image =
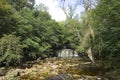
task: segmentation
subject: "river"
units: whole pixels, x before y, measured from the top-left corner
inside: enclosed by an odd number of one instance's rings
[[[91,63],[88,59],[78,58],[47,58],[44,60],[35,61],[31,62],[27,62],[24,67],[24,68],[19,67],[7,69],[7,70],[6,74],[5,74],[1,76],[0,75],[0,80],[116,80],[109,77],[103,75],[105,75],[105,71],[101,63],[99,62],[98,62],[95,64]],[[6,70],[5,68],[1,68],[0,70]]]

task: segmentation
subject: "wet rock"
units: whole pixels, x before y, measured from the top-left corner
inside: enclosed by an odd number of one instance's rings
[[[48,80],[74,80],[73,76],[70,74],[59,74],[59,75],[46,79]]]
[[[7,72],[7,70],[1,68],[0,71],[0,76],[5,76],[5,75]]]
[[[19,79],[17,78],[21,78],[19,80],[100,80],[100,79],[103,80],[112,80],[110,79],[104,78],[104,73],[101,78],[101,76],[96,76],[102,73],[99,73],[101,70],[102,72],[101,67],[99,67],[95,65],[91,64],[91,62],[82,61],[80,58],[58,58],[60,59],[56,58],[47,58],[43,61],[44,60],[41,60],[34,64],[34,62],[29,62],[26,64],[32,64],[31,68],[25,67],[25,69],[17,68],[13,69],[13,68],[6,72],[6,76],[4,77],[1,76],[2,80],[10,80],[9,77],[13,78],[15,79],[10,79],[13,80],[17,80]],[[0,73],[0,75],[2,71],[3,72],[2,70]],[[5,70],[4,68],[3,70]]]
[[[91,80],[91,79],[85,76],[82,76],[82,74],[78,80]]]
[[[1,78],[0,76],[0,80],[5,80],[5,77],[3,75]]]

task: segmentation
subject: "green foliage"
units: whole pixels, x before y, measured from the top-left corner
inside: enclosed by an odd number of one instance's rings
[[[11,5],[10,4],[5,1],[7,0],[3,0],[1,1],[0,2],[0,36],[1,38],[3,34],[11,34],[12,32],[16,32],[17,28],[18,29],[21,18],[19,14],[19,12],[14,12],[12,9]],[[9,24],[9,28],[8,26]]]
[[[7,0],[1,0],[0,3],[0,16],[3,16],[7,15],[11,13],[11,8],[12,10],[11,6],[12,5],[10,5],[5,1]]]
[[[19,64],[22,58],[22,51],[24,46],[22,45],[20,41],[20,37],[16,37],[15,35],[11,34],[7,35],[4,35],[0,40],[0,62],[2,65],[6,65],[6,66]]]
[[[23,57],[24,59],[28,59],[32,60],[33,59],[37,59],[39,57],[45,57],[54,56],[53,51],[54,48],[55,50],[55,47],[58,47],[62,44],[59,42],[63,41],[61,39],[61,34],[63,35],[65,34],[62,34],[61,28],[58,23],[51,19],[51,17],[47,11],[47,7],[46,7],[43,5],[42,4],[38,6],[34,9],[33,10],[34,0],[29,0],[31,1],[25,0],[20,1],[12,0],[2,0],[0,3],[1,4],[0,7],[1,12],[0,13],[0,36],[1,38],[3,34],[12,34],[10,33],[15,32],[16,35],[21,37],[21,41],[23,42],[25,46],[23,50]],[[27,5],[30,3],[31,5],[31,7]],[[9,24],[9,28],[8,26]]]
[[[27,60],[27,58],[31,59],[35,59],[39,57],[44,57],[42,58],[49,56],[47,57],[52,56],[49,54],[52,54],[53,45],[58,45],[58,38],[56,34],[59,34],[56,32],[60,31],[59,28],[60,30],[58,23],[57,23],[53,20],[51,18],[48,12],[45,12],[41,11],[34,9],[36,10],[31,10],[28,8],[24,9],[23,8],[20,12],[19,22],[18,26],[19,26],[17,33],[17,35],[21,36],[22,39],[24,44],[26,45],[26,48],[24,50],[24,56]]]
[[[119,58],[120,54],[120,16],[120,7],[119,9],[120,1],[118,0],[98,0],[97,2],[98,4],[90,9],[89,7],[87,11],[79,20],[79,16],[74,14],[75,10],[74,11],[73,6],[69,6],[69,9],[67,10],[63,8],[67,18],[65,22],[60,22],[58,23],[51,19],[51,17],[47,11],[47,7],[46,7],[42,4],[39,5],[34,8],[34,4],[35,0],[1,0],[0,3],[0,55],[0,60],[1,64],[9,65],[10,64],[14,62],[15,62],[15,64],[19,63],[22,58],[31,60],[36,59],[40,57],[43,58],[52,56],[56,56],[55,51],[62,48],[65,44],[68,48],[76,49],[79,52],[85,52],[85,50],[92,46],[94,50],[95,55],[103,60],[106,60],[107,64],[106,63],[104,64],[108,67],[115,68],[113,69],[119,68],[119,64],[113,62],[119,62],[120,60]],[[89,27],[90,25],[93,30],[94,34],[94,39],[92,39],[93,35],[90,36],[91,32],[90,31]],[[25,45],[24,50],[22,44],[21,46],[21,42]],[[10,33],[15,32],[15,35],[14,35]],[[2,37],[3,34],[7,34],[9,35],[5,35]],[[22,37],[21,38],[21,41],[18,36]]]
[[[46,12],[48,11],[48,9],[44,4],[40,3],[40,4],[35,6],[35,9],[39,11]]]
[[[8,22],[9,24],[8,18],[10,18],[11,12],[11,7],[5,0],[1,0],[0,3],[0,35],[1,37],[4,32],[5,32],[5,28],[7,27],[5,27]],[[4,30],[3,28],[4,26]]]
[[[92,14],[93,17],[92,22],[93,20],[92,25],[94,26],[95,32],[95,36],[96,34],[95,39],[96,37],[95,42],[94,50],[95,48],[96,52],[96,53],[99,53],[99,55],[103,60],[107,60],[106,61],[105,65],[108,67],[115,68],[113,69],[119,68],[119,64],[118,63],[116,63],[120,61],[119,55],[120,57],[120,42],[119,38],[120,40],[120,34],[119,36],[120,32],[120,10],[119,5],[120,7],[120,1],[118,0],[100,0],[98,5],[96,7],[92,12],[93,16]]]
[[[69,17],[66,21],[66,23],[64,29],[64,34],[66,38],[65,37],[66,41],[65,39],[66,43],[67,41],[70,43],[68,43],[71,48],[78,50],[78,48],[76,47],[80,46],[80,40],[81,36],[80,33],[81,35],[80,29],[81,31],[81,26],[79,21],[75,19],[70,19]],[[63,39],[63,41],[64,41],[64,40]]]
[[[35,0],[7,0],[12,6],[15,10],[19,11],[24,8],[28,8],[33,9],[34,3],[35,5]]]

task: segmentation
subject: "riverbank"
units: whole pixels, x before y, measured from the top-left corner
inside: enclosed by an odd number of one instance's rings
[[[95,64],[92,63],[88,60],[84,60],[80,58],[66,58],[68,59],[62,58],[46,58],[45,60],[41,60],[29,63],[29,65],[27,62],[27,66],[22,68],[23,67],[17,68],[1,68],[0,71],[0,80],[117,80],[110,77],[105,76],[105,71],[103,67],[100,62],[98,62]]]

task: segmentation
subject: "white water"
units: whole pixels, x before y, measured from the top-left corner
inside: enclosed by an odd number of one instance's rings
[[[71,49],[61,49],[63,50],[59,50],[58,53],[58,57],[78,57],[78,53],[75,51]]]

